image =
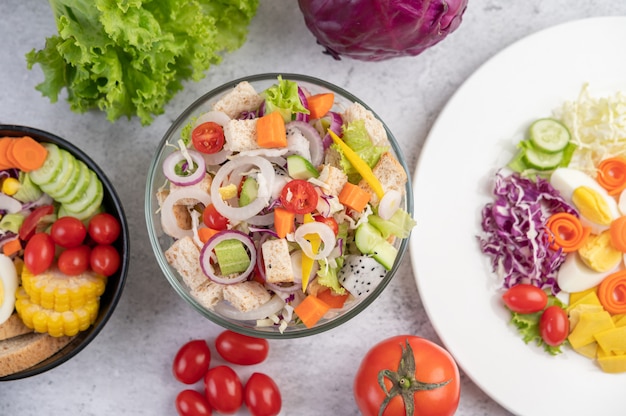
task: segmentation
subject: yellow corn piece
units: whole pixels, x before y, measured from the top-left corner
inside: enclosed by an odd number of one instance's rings
[[[87,271],[77,276],[67,276],[56,269],[52,268],[41,274],[34,275],[24,267],[21,276],[23,288],[28,295],[33,303],[58,312],[63,312],[78,309],[102,295],[105,289],[106,283],[106,277],[96,274],[91,271]]]
[[[16,293],[16,300],[15,307],[18,314],[26,326],[38,332],[45,333],[55,337],[76,335],[79,332],[88,329],[97,317],[99,306],[99,298],[94,298],[89,301],[82,307],[64,312],[60,312],[44,308],[38,304],[34,304],[22,286]]]
[[[10,177],[5,179],[2,182],[1,191],[5,194],[11,196],[15,194],[20,188],[21,186],[20,181],[14,178]]]

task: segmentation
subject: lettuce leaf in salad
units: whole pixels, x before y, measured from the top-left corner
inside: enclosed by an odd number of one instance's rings
[[[381,232],[383,238],[386,239],[393,235],[394,236],[403,239],[408,237],[412,228],[418,223],[403,209],[398,209],[389,220],[385,220],[376,214],[368,215],[368,222]]]
[[[364,120],[356,120],[342,126],[343,134],[342,138],[349,147],[356,152],[358,156],[366,162],[370,168],[374,167],[383,153],[389,149],[385,146],[374,146],[365,127]],[[361,179],[361,176],[348,160],[339,146],[333,143],[330,147],[338,152],[341,157],[340,163],[342,168],[348,177],[348,182],[357,184]]]
[[[341,295],[345,293],[346,289],[341,286],[338,279],[338,272],[341,268],[343,266],[344,260],[343,256],[334,259],[337,265],[336,267],[331,267],[326,259],[319,260],[319,269],[317,273],[317,282],[321,285],[329,288],[335,293]]]
[[[271,86],[261,93],[265,100],[265,114],[277,111],[282,115],[283,119],[286,123],[292,121],[292,114],[297,113],[303,113],[308,114],[309,112],[302,104],[298,91],[298,85],[296,82],[288,80],[283,80],[281,76],[278,76],[278,83]]]
[[[551,346],[545,343],[540,335],[539,324],[542,312],[542,311],[530,314],[522,314],[515,312],[511,312],[511,323],[516,326],[520,335],[522,335],[523,341],[527,344],[534,342],[539,347],[543,346],[545,351],[552,355],[557,355],[562,353],[561,347],[568,344],[567,340],[562,344],[558,346]],[[547,307],[554,305],[564,308],[566,307],[559,299],[549,294]]]

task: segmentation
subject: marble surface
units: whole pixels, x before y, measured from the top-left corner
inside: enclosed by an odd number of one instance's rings
[[[259,72],[294,72],[319,77],[343,87],[368,103],[387,123],[403,147],[410,170],[414,169],[423,143],[437,115],[458,87],[483,63],[505,47],[531,33],[559,23],[592,16],[626,14],[626,3],[604,0],[558,0],[546,1],[470,0],[462,25],[453,35],[420,56],[373,63],[348,60],[335,61],[323,53],[306,27],[295,1],[264,1],[251,25],[248,41],[241,49],[226,56],[221,64],[212,68],[201,82],[187,84],[150,126],[142,127],[137,119],[109,123],[101,112],[71,113],[64,99],[53,105],[33,88],[44,78],[38,66],[28,72],[23,54],[42,47],[46,36],[56,33],[51,11],[44,0],[3,0],[0,6],[0,56],[4,57],[0,69],[0,123],[28,125],[55,133],[82,148],[103,168],[118,190],[129,219],[131,235],[131,266],[125,291],[114,315],[99,336],[75,358],[43,375],[0,385],[0,415],[175,415],[174,398],[185,387],[171,376],[171,361],[179,346],[196,337],[212,341],[222,329],[198,315],[177,296],[160,272],[149,243],[144,219],[144,186],[153,151],[174,118],[200,95],[225,81]],[[392,335],[411,333],[440,342],[423,309],[408,255],[403,260],[400,271],[380,297],[361,314],[343,326],[308,339],[271,340],[269,360],[256,367],[234,367],[244,380],[254,371],[263,371],[275,379],[283,392],[283,415],[358,415],[352,394],[352,381],[362,355],[377,342]],[[496,403],[462,373],[462,393],[457,415],[507,415],[506,403]],[[214,364],[223,362],[214,353]]]

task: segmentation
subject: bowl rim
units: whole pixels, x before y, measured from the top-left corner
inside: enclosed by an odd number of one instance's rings
[[[104,309],[100,303],[98,316],[95,321],[87,330],[79,332],[74,339],[53,355],[29,368],[15,373],[0,377],[0,381],[8,381],[22,379],[37,375],[48,371],[66,362],[75,356],[91,343],[104,327],[114,312],[122,295],[127,278],[130,260],[130,237],[128,223],[121,199],[114,188],[111,181],[100,167],[85,152],[69,141],[49,132],[36,128],[20,125],[0,124],[0,137],[8,136],[15,137],[19,135],[28,135],[41,142],[49,142],[57,144],[79,158],[92,170],[96,173],[103,185],[105,198],[108,197],[121,224],[121,232],[118,244],[121,244],[119,277],[115,286],[111,286],[110,281],[107,282],[104,296],[110,297],[110,301]]]
[[[277,72],[270,72],[241,77],[222,84],[202,95],[186,108],[172,123],[159,143],[150,166],[147,178],[145,200],[146,205],[145,214],[149,238],[158,263],[167,280],[177,293],[201,315],[224,328],[249,336],[270,339],[289,339],[309,336],[321,333],[340,326],[353,318],[367,308],[383,291],[397,272],[408,249],[409,238],[402,239],[394,265],[387,272],[384,278],[368,296],[339,316],[314,327],[282,332],[258,330],[254,327],[240,326],[201,305],[189,292],[185,284],[175,277],[176,272],[167,261],[156,234],[154,213],[159,208],[151,203],[156,200],[152,190],[155,189],[155,173],[161,169],[159,162],[160,156],[169,140],[176,131],[185,125],[188,121],[207,101],[224,93],[243,81],[260,82],[276,81],[279,76],[287,80],[307,83],[333,91],[349,101],[358,103],[371,112],[383,125],[394,153],[407,174],[407,181],[405,185],[405,209],[412,218],[414,200],[409,172],[404,153],[387,125],[370,106],[351,93],[336,85],[318,78],[302,74]]]

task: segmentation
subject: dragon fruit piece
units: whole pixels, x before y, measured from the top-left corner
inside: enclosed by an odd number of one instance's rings
[[[387,273],[386,269],[372,257],[363,255],[350,254],[345,257],[344,264],[338,274],[338,279],[344,288],[357,298],[365,297],[380,283]]]

